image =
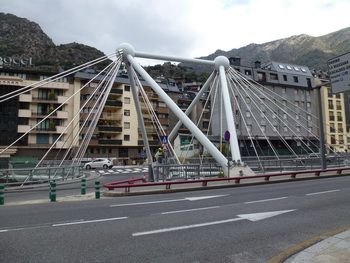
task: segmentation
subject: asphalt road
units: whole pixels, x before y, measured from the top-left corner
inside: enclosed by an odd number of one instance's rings
[[[2,262],[246,262],[265,262],[287,249],[312,238],[337,229],[349,226],[350,177],[338,177],[322,179],[211,190],[157,195],[133,196],[74,202],[63,202],[27,205],[5,206],[0,207],[0,257]]]

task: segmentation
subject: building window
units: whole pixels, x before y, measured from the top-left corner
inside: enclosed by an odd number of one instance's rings
[[[278,80],[278,75],[273,73],[270,73],[270,79],[273,80]]]
[[[245,75],[251,75],[251,70],[246,70],[244,71]]]
[[[246,117],[251,117],[251,112],[250,111],[246,111]]]
[[[124,110],[124,116],[130,116],[130,110]]]
[[[299,81],[297,76],[293,76],[293,79],[295,83],[298,83]]]
[[[124,122],[124,128],[126,129],[130,129],[130,122]]]
[[[286,93],[286,88],[282,88],[282,93]]]
[[[286,81],[287,81],[287,75],[283,75],[283,80]]]
[[[333,102],[332,100],[328,100],[328,108],[330,109],[334,109]]]
[[[124,91],[129,92],[130,92],[130,86],[126,85],[124,87]]]
[[[20,102],[19,104],[19,108],[22,109],[29,109],[29,102]]]
[[[119,148],[119,157],[128,157],[128,148],[124,148],[123,147]]]
[[[36,143],[39,144],[49,144],[49,134],[37,134],[36,139]]]
[[[130,141],[130,135],[124,135],[124,141]]]
[[[126,104],[130,104],[130,97],[125,97],[124,100],[125,105]]]

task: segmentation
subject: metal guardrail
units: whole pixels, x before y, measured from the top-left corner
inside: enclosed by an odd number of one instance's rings
[[[271,177],[290,176],[290,178],[295,179],[297,175],[306,174],[310,174],[319,177],[323,173],[332,172],[336,172],[336,174],[340,174],[344,171],[350,171],[350,167],[341,167],[337,168],[325,169],[310,170],[298,171],[294,171],[279,173],[265,174],[250,176],[231,177],[219,178],[212,178],[192,180],[170,181],[156,182],[152,182],[135,184],[135,181],[140,180],[144,181],[143,178],[138,178],[131,182],[128,182],[128,180],[121,182],[115,182],[102,185],[109,190],[113,190],[116,188],[125,188],[125,192],[130,192],[130,188],[135,187],[141,187],[158,186],[165,185],[166,189],[170,189],[172,185],[182,184],[197,183],[201,183],[204,188],[208,185],[208,182],[223,181],[232,181],[238,184],[243,180],[255,179],[259,178],[263,178],[264,181],[269,181]]]
[[[57,181],[61,180],[62,181],[69,179],[73,179],[82,176],[82,166],[67,166],[55,167],[40,167],[35,169],[33,168],[9,169],[4,169],[0,170],[0,184],[7,186],[5,187],[17,186],[21,186],[30,184],[34,184],[43,183],[54,180]]]
[[[223,175],[223,171],[221,167],[214,163],[210,163],[206,164],[195,164],[173,165],[157,165],[153,166],[153,173],[155,181],[162,181],[175,180],[182,179],[180,180],[198,179],[204,177],[217,177]]]

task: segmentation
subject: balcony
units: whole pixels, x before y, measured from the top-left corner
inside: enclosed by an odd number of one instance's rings
[[[31,111],[32,110],[19,109],[18,113],[18,117],[29,118],[30,118],[32,114]]]
[[[98,144],[103,145],[122,145],[122,140],[104,140],[100,139],[99,141],[98,139]]]
[[[154,127],[145,127],[147,135],[148,134],[156,134],[156,131]],[[138,128],[138,133],[141,134],[141,130],[142,129]]]
[[[118,133],[122,132],[122,127],[118,127],[104,126],[99,126],[99,131],[102,132],[107,132]]]
[[[160,106],[156,107],[155,111],[158,113],[169,113],[169,108],[165,107],[158,107]]]
[[[110,120],[115,121],[122,120],[122,114],[113,113],[103,112],[100,117],[101,120]]]
[[[35,133],[57,133],[57,131],[56,127],[37,127],[32,131]]]
[[[19,97],[19,101],[22,102],[32,102],[32,95],[30,94],[21,94]]]
[[[156,145],[160,145],[160,142],[157,140],[148,140],[149,145],[154,145],[152,146]],[[138,140],[138,145],[141,146],[139,145],[144,145],[143,140]]]
[[[110,94],[114,94],[121,95],[123,94],[123,90],[121,89],[113,89],[115,88],[111,89]]]
[[[31,129],[31,126],[27,125],[18,125],[17,128],[17,132],[20,133],[25,133]]]
[[[123,105],[124,104],[120,101],[115,101],[107,100],[105,104],[106,107],[122,107]]]

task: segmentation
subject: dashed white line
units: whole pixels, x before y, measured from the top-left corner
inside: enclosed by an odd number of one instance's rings
[[[336,192],[340,191],[340,189],[336,189],[334,190],[325,191],[321,192],[318,192],[306,194],[308,196],[316,195],[330,193]]]
[[[108,218],[95,220],[81,221],[76,222],[72,222],[57,224],[51,225],[54,227],[60,226],[75,225],[80,224],[93,223],[102,222],[118,220],[127,219],[127,217],[118,217],[116,218]]]
[[[212,206],[214,207],[209,207],[199,208],[193,209],[181,210],[175,211],[163,212],[161,213],[162,215],[171,214],[179,213],[190,212],[204,210],[213,209],[220,208],[220,206]]]
[[[244,204],[251,204],[255,203],[266,202],[280,200],[288,198],[289,197],[280,197],[278,198],[266,199],[262,200],[258,200],[254,201],[244,202]]]

